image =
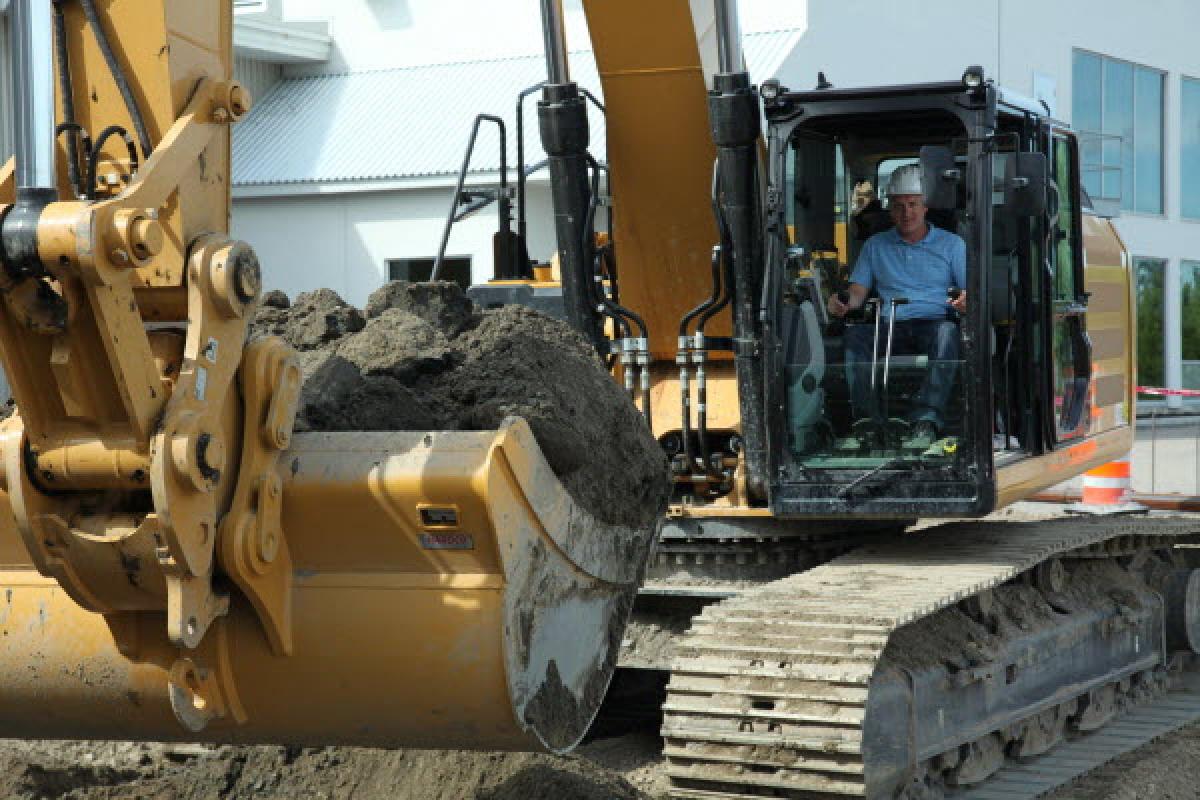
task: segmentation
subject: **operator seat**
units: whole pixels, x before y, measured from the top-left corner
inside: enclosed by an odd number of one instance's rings
[[[854,236],[859,242],[864,242],[872,236],[895,227],[889,213],[883,208],[878,199],[872,201],[853,217]]]

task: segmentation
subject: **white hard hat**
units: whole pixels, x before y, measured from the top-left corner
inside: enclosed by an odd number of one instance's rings
[[[922,181],[922,171],[919,164],[909,164],[897,168],[891,175],[888,187],[888,195],[918,195],[923,194]]]

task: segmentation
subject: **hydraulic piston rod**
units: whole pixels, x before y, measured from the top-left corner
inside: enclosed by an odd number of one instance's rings
[[[35,0],[13,0],[9,38],[13,61],[11,80],[14,107],[16,170],[15,177],[18,189],[38,189],[53,190],[55,186],[54,147],[55,107],[52,38],[52,3]]]
[[[570,82],[569,66],[567,58],[565,28],[562,5],[562,0],[541,0],[543,31],[548,83],[555,84],[564,84]]]
[[[737,0],[715,0],[715,11],[717,30],[718,56],[719,73],[733,73],[743,71],[743,53],[741,41],[741,32]]]
[[[11,275],[41,272],[37,249],[36,227],[42,209],[56,198],[54,152],[55,107],[53,55],[53,27],[51,3],[44,0],[13,0],[10,24],[10,48],[12,53],[11,90],[14,103],[16,205],[5,215],[0,232],[0,249],[5,267]]]
[[[560,260],[562,289],[567,320],[601,352],[606,347],[591,295],[594,272],[594,250],[590,241],[585,242],[585,227],[590,201],[588,158],[589,130],[585,99],[569,76],[561,0],[541,0],[548,77],[538,109],[540,133],[550,169],[557,245]]]

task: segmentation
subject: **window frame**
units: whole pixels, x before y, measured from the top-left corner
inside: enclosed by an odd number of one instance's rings
[[[1085,48],[1072,47],[1072,125],[1081,139],[1087,136],[1115,136],[1121,140],[1121,164],[1116,167],[1121,173],[1121,195],[1118,200],[1121,213],[1152,218],[1168,218],[1168,208],[1166,148],[1167,137],[1168,71],[1157,67],[1109,55]],[[1139,69],[1157,74],[1161,88],[1158,111],[1158,211],[1137,208],[1137,190],[1138,94],[1137,90]],[[1104,133],[1104,96],[1108,73],[1108,64],[1113,62],[1129,65],[1132,69],[1131,83],[1130,112],[1133,122],[1133,135],[1127,143],[1121,135]],[[1100,122],[1100,130],[1086,130],[1075,125],[1075,106],[1079,97],[1074,80],[1075,60],[1081,54],[1100,59],[1100,107],[1098,111]],[[1124,153],[1127,145],[1130,152],[1131,175],[1129,183],[1132,188],[1132,196],[1127,198],[1124,192]],[[1084,165],[1083,160],[1084,149],[1080,147],[1081,183]],[[1102,151],[1100,165],[1103,182],[1104,159]],[[1100,200],[1114,199],[1104,195],[1102,182]]]
[[[1181,221],[1200,222],[1200,175],[1197,176],[1197,181],[1193,190],[1196,196],[1196,215],[1192,216],[1187,213],[1188,205],[1186,201],[1187,191],[1186,172],[1182,169],[1185,162],[1184,155],[1185,142],[1184,137],[1184,123],[1186,116],[1186,96],[1184,88],[1187,83],[1195,84],[1197,88],[1197,116],[1200,117],[1200,78],[1181,73],[1180,80],[1180,139],[1179,143],[1180,185],[1180,203],[1179,214]]]
[[[1189,365],[1200,368],[1200,358],[1188,358],[1189,353],[1187,347],[1188,319],[1187,315],[1188,303],[1181,303],[1182,309],[1180,324],[1180,343],[1182,388],[1193,389],[1200,388],[1200,380],[1193,381],[1188,379],[1190,374],[1200,374],[1193,370],[1189,370]],[[1192,259],[1180,258],[1180,294],[1182,300],[1189,270],[1196,274],[1196,280],[1192,282],[1195,289],[1200,291],[1200,258]],[[1185,403],[1190,400],[1194,403],[1193,399],[1185,398]]]
[[[1167,336],[1165,325],[1166,296],[1168,289],[1166,280],[1171,258],[1160,256],[1131,254],[1130,259],[1134,288],[1134,303],[1135,319],[1140,320],[1140,294],[1138,283],[1139,262],[1146,261],[1157,262],[1160,266],[1159,274],[1162,297],[1158,315],[1159,346],[1161,361],[1161,375],[1156,378],[1161,383],[1165,383],[1165,351]],[[1134,377],[1138,386],[1152,385],[1150,381],[1144,380],[1141,373],[1142,363],[1140,352],[1144,337],[1137,336],[1137,361],[1138,367]]]

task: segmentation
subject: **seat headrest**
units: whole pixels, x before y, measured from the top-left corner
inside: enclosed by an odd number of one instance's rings
[[[868,209],[861,212],[854,218],[855,238],[860,241],[865,241],[875,234],[880,233],[894,227],[890,214],[885,210]]]
[[[957,212],[953,209],[930,209],[927,213],[926,219],[928,223],[934,226],[953,233],[957,233],[958,229],[958,223]]]

